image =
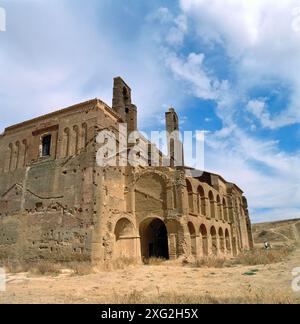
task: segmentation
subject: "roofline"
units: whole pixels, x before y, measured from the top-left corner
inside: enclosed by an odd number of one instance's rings
[[[68,112],[70,112],[75,109],[91,104],[93,104],[98,107],[102,107],[99,105],[103,105],[106,111],[112,116],[118,120],[120,120],[120,116],[109,107],[106,103],[101,100],[97,98],[93,99],[76,104],[51,112],[47,114],[36,117],[20,123],[15,124],[6,128],[5,129],[3,135],[6,133],[31,124],[35,123],[44,119],[59,115]]]
[[[234,186],[238,191],[240,191],[241,194],[244,194],[244,191],[239,187],[235,184],[231,182],[229,182],[221,176],[218,174],[206,171],[201,171],[201,172],[211,175],[217,176],[219,178],[226,184]],[[186,166],[183,168],[191,170],[195,170],[196,169]]]

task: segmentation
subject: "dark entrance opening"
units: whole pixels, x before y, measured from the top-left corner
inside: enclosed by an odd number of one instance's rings
[[[47,135],[42,138],[42,155],[43,157],[48,156],[50,156],[51,142],[51,135]]]
[[[157,219],[152,219],[148,220],[141,224],[140,229],[142,256],[145,260],[146,259],[153,257],[161,258],[165,259],[169,259],[168,239],[168,235],[166,226],[161,220]]]

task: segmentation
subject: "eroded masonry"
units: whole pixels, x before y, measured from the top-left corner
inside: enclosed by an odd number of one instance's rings
[[[237,255],[240,251],[250,249],[253,245],[247,202],[240,187],[224,180],[221,176],[206,172],[196,178],[186,176],[185,167],[155,167],[151,166],[101,167],[96,162],[96,153],[99,147],[95,137],[100,130],[109,129],[117,135],[120,123],[127,123],[129,132],[137,129],[137,108],[131,103],[131,90],[121,78],[116,78],[114,82],[113,101],[112,108],[97,99],[75,105],[17,125],[6,128],[0,139],[0,258],[16,258],[25,260],[46,259],[63,261],[74,260],[88,260],[94,262],[126,257],[138,260],[151,257],[162,257],[168,259],[174,259],[182,256],[199,258],[210,255],[224,257]],[[167,131],[178,130],[178,118],[174,110],[170,109],[166,114]],[[154,146],[149,142],[149,154]]]

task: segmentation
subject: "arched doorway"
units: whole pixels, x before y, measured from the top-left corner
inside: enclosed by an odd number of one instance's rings
[[[141,247],[141,253],[143,258],[147,259],[153,257],[161,258],[165,259],[169,259],[168,236],[167,230],[166,226],[163,221],[157,218],[148,219],[141,223],[140,227]]]

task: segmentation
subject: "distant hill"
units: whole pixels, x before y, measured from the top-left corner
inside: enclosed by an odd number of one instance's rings
[[[273,222],[265,223],[253,224],[252,227],[253,232],[253,236],[255,243],[264,243],[266,240],[270,242],[279,243],[290,243],[296,241],[300,241],[300,218],[295,220],[289,220]]]

